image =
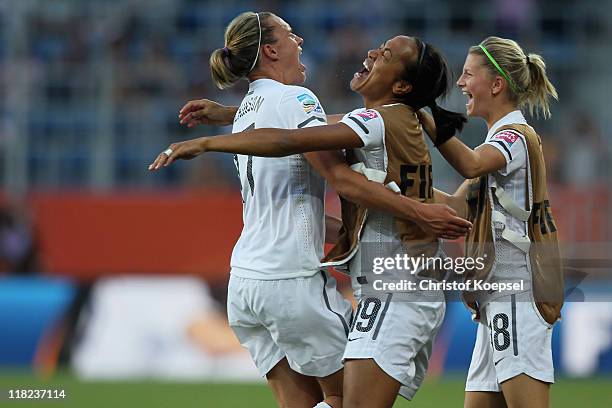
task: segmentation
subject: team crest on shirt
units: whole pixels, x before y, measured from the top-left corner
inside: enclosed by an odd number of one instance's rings
[[[297,96],[297,100],[299,101],[302,106],[303,110],[307,113],[309,113],[313,111],[316,111],[316,109],[322,109],[318,105],[316,101],[310,94],[306,93]]]
[[[511,146],[518,140],[519,136],[516,133],[508,131],[503,131],[496,134],[492,137],[492,140],[500,140],[505,142],[509,145],[507,146]]]
[[[378,113],[374,110],[365,110],[365,111],[357,113],[356,115],[360,117],[365,122],[378,117]]]

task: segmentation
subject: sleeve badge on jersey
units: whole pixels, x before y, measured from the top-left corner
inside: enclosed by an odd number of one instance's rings
[[[303,110],[307,113],[309,113],[317,109],[322,109],[318,105],[316,101],[310,94],[306,93],[305,93],[298,96],[297,97],[298,102],[302,105]]]
[[[492,137],[492,140],[500,140],[506,142],[510,147],[517,141],[519,137],[516,133],[508,131],[503,131],[496,134]]]
[[[374,110],[365,110],[365,111],[357,113],[355,114],[358,116],[365,122],[378,117],[378,113]]]

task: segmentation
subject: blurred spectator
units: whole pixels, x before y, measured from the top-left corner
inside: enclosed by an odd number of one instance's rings
[[[603,138],[600,130],[591,115],[585,112],[578,112],[572,116],[572,122],[569,127],[569,131],[565,136],[564,146],[563,173],[563,178],[566,183],[579,186],[589,186],[609,180],[608,165],[610,154],[609,149]]]
[[[604,165],[610,161],[609,135],[601,135],[593,123],[605,122],[607,94],[593,92],[597,78],[608,78],[608,52],[591,52],[595,49],[605,50],[611,33],[604,26],[612,11],[612,4],[589,0],[581,2],[520,0],[487,2],[403,0],[398,7],[392,0],[328,2],[324,0],[244,2],[221,4],[212,0],[128,0],[112,2],[101,0],[84,2],[35,0],[0,4],[0,62],[0,118],[15,120],[18,133],[16,150],[24,153],[14,160],[12,172],[21,171],[20,192],[35,187],[117,187],[195,185],[233,185],[232,155],[224,155],[197,166],[182,165],[161,175],[151,175],[144,169],[160,148],[178,140],[215,133],[218,129],[203,127],[191,132],[177,125],[177,111],[187,100],[201,98],[217,99],[227,104],[239,103],[247,82],[221,92],[211,85],[208,58],[213,49],[223,47],[223,27],[237,14],[246,10],[270,10],[281,14],[305,40],[303,60],[308,66],[307,86],[317,92],[328,113],[342,113],[360,105],[362,100],[349,89],[349,82],[370,48],[377,46],[382,38],[401,33],[420,36],[443,50],[452,66],[462,66],[467,48],[489,34],[508,36],[541,49],[549,71],[562,97],[547,133],[557,135],[562,127],[560,118],[574,116],[567,100],[589,100],[591,119],[577,119],[576,132],[584,133],[584,139],[571,135],[559,150],[557,163],[572,164],[557,166],[550,172],[570,182],[597,182],[607,177]],[[447,107],[456,111],[463,107],[463,99],[450,97]]]
[[[372,39],[367,31],[361,31],[357,26],[347,26],[333,32],[331,37],[332,41],[331,48],[334,52],[330,56],[330,60],[324,64],[325,68],[319,82],[311,86],[316,89],[325,108],[328,113],[342,113],[347,112],[360,106],[361,98],[350,90],[349,84],[355,72],[359,71],[363,68],[362,63],[367,57],[367,51],[371,48],[379,45]]]
[[[38,271],[38,263],[36,245],[32,229],[25,215],[14,207],[6,204],[0,205],[0,273],[5,273],[28,274]]]
[[[546,165],[547,177],[549,183],[559,183],[562,181],[563,163],[561,140],[559,138],[547,133],[541,133],[541,139],[543,146],[543,151]]]
[[[495,11],[497,23],[497,35],[505,37],[516,37],[520,34],[524,34],[531,31],[533,26],[534,10],[534,0],[514,0],[510,2],[502,0],[495,0]]]

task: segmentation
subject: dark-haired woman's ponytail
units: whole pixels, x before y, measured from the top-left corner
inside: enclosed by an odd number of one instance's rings
[[[467,122],[467,118],[462,114],[446,110],[437,105],[434,99],[434,101],[427,105],[431,110],[436,127],[436,135],[434,144],[437,148],[463,129],[464,124]]]

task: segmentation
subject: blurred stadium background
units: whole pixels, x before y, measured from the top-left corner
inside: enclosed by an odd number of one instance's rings
[[[554,105],[551,121],[531,120],[543,137],[554,209],[565,250],[569,300],[553,340],[559,383],[552,388],[553,407],[608,407],[612,400],[612,219],[611,131],[610,96],[612,89],[612,1],[461,0],[295,1],[97,0],[1,0],[0,5],[0,385],[0,406],[14,403],[5,398],[7,388],[65,388],[68,397],[60,406],[258,407],[273,406],[273,399],[227,327],[224,306],[231,248],[241,229],[241,204],[231,156],[214,154],[152,174],[145,169],[158,152],[172,142],[230,130],[226,128],[185,129],[178,125],[177,111],[188,100],[206,97],[228,104],[239,103],[247,83],[221,93],[211,85],[207,58],[212,50],[223,46],[223,28],[236,15],[246,10],[272,11],[283,17],[305,40],[302,59],[308,68],[307,86],[316,92],[329,114],[345,112],[361,105],[360,98],[350,93],[347,84],[368,50],[395,34],[419,35],[442,50],[458,73],[469,47],[491,34],[515,38],[526,50],[542,54],[562,100]],[[461,303],[450,301],[444,326],[437,342],[428,380],[411,407],[462,406],[462,388],[476,331]],[[461,181],[436,152],[434,169],[437,188],[452,189]],[[483,122],[472,119],[462,137],[474,147],[486,133]],[[455,91],[444,105],[458,111],[464,110],[464,98]],[[332,210],[338,206],[332,192],[328,201]]]

